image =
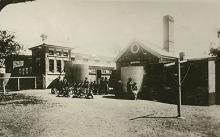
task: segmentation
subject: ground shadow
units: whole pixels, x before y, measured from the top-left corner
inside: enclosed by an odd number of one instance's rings
[[[36,97],[24,95],[19,93],[9,93],[5,95],[2,93],[0,93],[0,105],[15,104],[21,104],[25,105],[32,104],[40,104],[44,103],[44,101]]]
[[[114,96],[116,95],[105,95],[101,97],[104,97],[102,98],[112,99],[125,100],[130,100],[125,98],[119,97]]]
[[[169,118],[167,119],[175,118],[179,118],[176,116],[169,116],[165,117],[161,116],[151,116],[155,114],[148,114],[150,115],[141,116],[129,119],[129,120],[133,120],[145,118]]]

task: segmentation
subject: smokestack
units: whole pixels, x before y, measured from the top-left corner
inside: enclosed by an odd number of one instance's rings
[[[220,31],[218,31],[217,34],[218,38],[220,38]]]
[[[164,42],[163,40],[164,44],[163,42],[164,45],[163,46],[164,50],[168,51],[166,52],[174,53],[174,20],[172,16],[168,15],[167,15],[163,17],[163,22],[164,38]]]

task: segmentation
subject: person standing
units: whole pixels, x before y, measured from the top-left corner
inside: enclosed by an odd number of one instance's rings
[[[127,87],[127,94],[129,99],[132,99],[133,97],[133,89],[132,91],[133,83],[132,78],[128,78]]]

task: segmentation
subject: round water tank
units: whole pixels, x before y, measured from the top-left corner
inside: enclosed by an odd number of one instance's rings
[[[144,68],[143,66],[129,66],[127,67],[122,67],[121,70],[121,79],[123,83],[123,91],[126,92],[127,92],[127,83],[129,78],[132,78],[133,82],[136,82],[137,84],[138,91],[142,90],[141,89],[141,87],[145,73]]]
[[[89,73],[89,69],[88,65],[84,64],[74,64],[73,62],[69,62],[65,64],[65,70],[66,76],[69,80],[74,81],[81,82],[79,81],[84,81],[85,77],[87,77],[88,79]]]

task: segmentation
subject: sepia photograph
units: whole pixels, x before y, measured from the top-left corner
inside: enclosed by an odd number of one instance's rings
[[[220,12],[220,0],[214,0],[90,0],[0,0],[0,137],[187,137],[220,137]]]

